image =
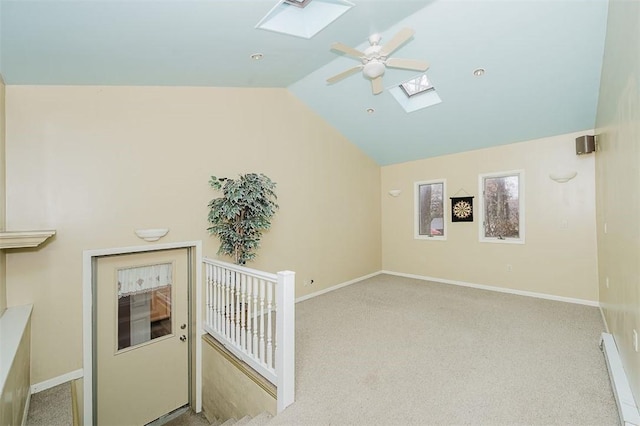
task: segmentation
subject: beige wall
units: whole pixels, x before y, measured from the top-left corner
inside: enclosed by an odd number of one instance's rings
[[[8,131],[6,143],[7,167],[7,225],[13,229],[56,229],[58,234],[36,250],[16,250],[7,255],[7,295],[9,304],[35,303],[33,323],[32,378],[35,383],[82,367],[82,250],[146,244],[133,234],[136,228],[167,227],[171,230],[161,242],[204,240],[204,255],[215,256],[219,242],[207,234],[207,202],[220,195],[207,186],[210,175],[233,177],[239,173],[263,172],[276,181],[280,207],[257,259],[251,266],[273,272],[287,268],[297,272],[297,297],[380,270],[380,170],[377,165],[284,89],[7,86],[6,90]],[[303,280],[313,279],[315,284],[303,287]]]
[[[594,185],[594,156],[576,156],[574,138],[586,131],[520,143],[382,167],[382,245],[384,270],[413,274],[468,283],[500,287],[592,301],[598,301],[596,252]],[[479,243],[479,225],[478,174],[513,170],[522,169],[525,173],[525,244]],[[451,223],[448,218],[448,237],[446,241],[416,240],[413,236],[414,195],[413,182],[446,178],[446,210],[450,210],[449,198],[460,191],[459,196],[469,194],[474,196],[474,222]],[[578,176],[567,183],[559,184],[548,178],[549,173],[564,170],[577,170]],[[402,189],[401,195],[396,198],[387,195],[390,189]],[[512,271],[507,273],[507,265],[512,265]],[[568,229],[561,229],[565,220]]]
[[[255,417],[265,412],[275,416],[277,412],[276,388],[253,371],[252,375],[262,386],[248,376],[246,372],[249,368],[246,364],[238,361],[232,354],[228,353],[210,338],[204,336],[202,345],[203,359],[202,369],[203,373],[203,388],[202,392],[203,410],[208,420],[214,424],[216,420],[225,421],[232,418],[240,419],[246,416]]]
[[[5,166],[5,108],[5,85],[2,77],[0,74],[0,230],[5,230]],[[6,294],[6,258],[4,250],[0,250],[0,317],[7,307]]]
[[[600,299],[609,328],[615,338],[636,402],[640,404],[640,353],[634,351],[632,344],[633,329],[640,333],[640,224],[637,220],[640,216],[640,173],[638,165],[640,161],[640,2],[613,0],[609,4],[607,31],[597,118],[597,127],[599,150],[596,155],[596,186]],[[606,223],[608,233],[603,232]],[[605,285],[608,276],[609,288]]]

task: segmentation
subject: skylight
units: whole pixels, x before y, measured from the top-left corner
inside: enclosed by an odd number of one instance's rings
[[[256,26],[257,28],[281,33],[309,39],[326,27],[350,9],[354,4],[345,0],[280,0],[276,5]]]
[[[388,90],[403,108],[408,113],[431,106],[435,105],[442,102],[434,87],[425,74],[423,74]]]
[[[305,7],[311,0],[284,0],[284,2],[295,6],[301,7]]]
[[[411,97],[424,92],[435,89],[431,84],[428,79],[426,74],[423,74],[415,78],[407,81],[400,84],[400,87],[408,97]]]

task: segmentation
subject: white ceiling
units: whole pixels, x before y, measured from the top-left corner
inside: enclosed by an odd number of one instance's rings
[[[608,7],[607,0],[351,0],[356,6],[309,40],[254,28],[277,0],[107,0],[0,0],[0,70],[7,84],[220,86],[239,87],[285,87],[383,166],[389,164],[594,128]],[[330,49],[330,43],[338,41],[363,50],[371,33],[381,32],[383,44],[404,26],[415,29],[415,36],[391,56],[425,60],[432,65],[427,73],[443,102],[408,114],[387,90],[376,96],[371,94],[370,83],[358,73],[329,86],[325,79],[359,63]],[[411,71],[387,69],[383,81],[386,89],[418,74]],[[479,78],[471,74],[476,67],[486,68],[486,74]],[[265,56],[261,61],[250,60],[250,55],[259,52]],[[368,114],[366,108],[374,108],[376,113]]]

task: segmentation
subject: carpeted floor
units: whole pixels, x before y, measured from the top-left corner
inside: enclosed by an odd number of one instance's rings
[[[296,304],[296,402],[268,424],[275,425],[619,425],[618,415],[603,356],[598,346],[603,324],[597,308],[384,275]]]
[[[603,355],[598,346],[603,324],[597,308],[383,275],[296,304],[296,402],[282,413],[270,420],[269,425],[319,426],[324,425],[582,425],[620,425]],[[42,405],[51,394],[33,394],[28,425],[61,424],[38,420],[46,408]],[[203,417],[189,414],[174,421],[176,425],[201,425]],[[70,407],[70,403],[54,402],[56,406]]]
[[[25,425],[28,426],[69,426],[73,424],[71,384],[68,382],[32,395],[30,400],[29,409]]]

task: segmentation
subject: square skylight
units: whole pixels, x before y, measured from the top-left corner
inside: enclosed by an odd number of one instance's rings
[[[425,92],[429,90],[434,90],[434,88],[429,81],[426,74],[422,74],[422,75],[407,81],[400,84],[400,88],[404,91],[407,96],[410,97]]]
[[[396,100],[408,113],[431,106],[435,105],[442,102],[434,87],[428,79],[425,73],[422,75],[391,88],[389,91]]]
[[[284,0],[285,3],[291,4],[295,6],[301,7],[305,7],[311,0]]]
[[[309,39],[326,27],[350,9],[354,4],[345,0],[287,0],[280,0],[276,5],[256,26],[257,28],[281,33]],[[300,3],[300,5],[296,5],[290,4],[291,2]]]

